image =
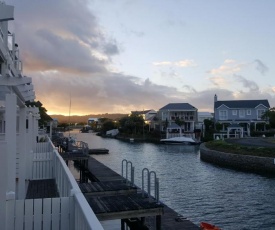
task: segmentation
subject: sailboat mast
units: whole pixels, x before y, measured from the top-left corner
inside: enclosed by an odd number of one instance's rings
[[[69,137],[70,135],[70,121],[71,107],[71,95],[70,93],[70,97],[69,108]]]

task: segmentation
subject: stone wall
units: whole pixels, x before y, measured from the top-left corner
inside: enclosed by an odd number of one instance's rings
[[[262,157],[243,155],[230,153],[221,152],[213,150],[211,150],[205,147],[205,144],[202,143],[200,146],[200,156],[201,160],[221,166],[226,167],[228,167],[244,171],[248,171],[260,173],[270,173],[275,174],[275,160],[274,158]]]

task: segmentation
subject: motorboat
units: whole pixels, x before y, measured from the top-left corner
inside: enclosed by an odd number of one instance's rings
[[[191,137],[181,136],[177,137],[173,137],[165,139],[161,139],[160,141],[161,143],[170,144],[183,144],[196,145],[200,143],[201,142],[199,142],[195,140]]]

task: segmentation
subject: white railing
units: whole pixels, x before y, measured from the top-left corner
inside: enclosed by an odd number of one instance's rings
[[[6,207],[8,211],[7,220],[7,229],[16,230],[26,229],[31,230],[55,230],[65,230],[69,229],[70,230],[75,229],[70,222],[70,201],[74,199],[71,197],[64,197],[60,198],[52,198],[38,199],[16,200],[8,200],[6,203]]]
[[[55,179],[58,189],[60,197],[58,198],[31,199],[23,200],[6,200],[7,229],[16,230],[20,229],[37,230],[35,229],[52,230],[103,230],[103,228],[81,191],[75,179],[69,169],[60,155],[49,139],[45,142],[37,143],[35,149],[37,152],[30,154],[31,166],[31,179]]]
[[[214,133],[213,136],[214,140],[218,140],[222,139],[223,140],[227,138],[239,138],[240,136],[240,134],[235,134],[237,133],[232,134],[222,133]]]

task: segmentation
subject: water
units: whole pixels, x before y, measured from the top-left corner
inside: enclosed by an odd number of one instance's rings
[[[155,171],[160,181],[160,200],[179,213],[186,217],[198,226],[201,221],[211,222],[225,230],[247,230],[256,229],[267,230],[275,229],[275,178],[249,173],[240,172],[233,170],[221,168],[204,162],[200,160],[199,146],[161,145],[146,143],[132,143],[124,142],[114,139],[102,138],[90,133],[78,133],[77,139],[88,143],[90,148],[106,148],[110,150],[109,154],[105,155],[94,155],[92,156],[115,171],[121,174],[121,161],[125,159],[132,162],[135,169],[135,184],[141,188],[141,176],[142,169],[146,167],[150,170]]]

